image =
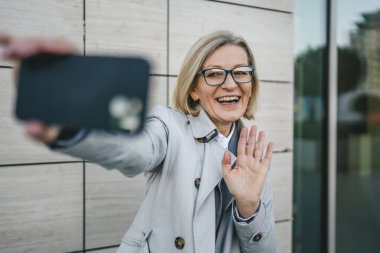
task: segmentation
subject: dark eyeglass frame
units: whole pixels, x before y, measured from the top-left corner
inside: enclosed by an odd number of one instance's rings
[[[230,74],[235,83],[240,84],[252,82],[254,75],[255,71],[255,67],[250,65],[244,66],[246,65],[241,65],[243,66],[237,66],[231,69],[226,69],[218,67],[213,67],[198,71],[197,74],[198,75],[202,75],[207,85],[212,86],[219,86],[224,84],[227,78],[227,75]],[[213,69],[223,70],[226,73],[224,79],[221,83],[215,84],[209,84],[206,79],[205,72]],[[251,69],[252,71],[251,79],[248,81],[242,82],[235,80],[235,78],[233,74],[233,70],[234,70],[242,67],[247,67]]]

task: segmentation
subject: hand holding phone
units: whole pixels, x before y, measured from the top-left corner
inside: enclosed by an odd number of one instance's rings
[[[46,53],[57,55],[70,55],[79,53],[79,49],[72,43],[66,40],[58,39],[16,38],[4,33],[0,33],[0,45],[2,48],[1,57],[6,60],[12,61],[15,84],[17,88],[20,60],[39,54]],[[46,125],[39,121],[27,121],[25,127],[26,133],[31,137],[46,144],[53,142],[57,137],[60,132],[60,127],[58,126]]]
[[[149,79],[149,63],[142,59],[132,58],[89,56],[85,57],[72,55],[68,56],[62,56],[42,54],[27,58],[22,61],[20,69],[18,93],[16,107],[16,116],[20,119],[28,121],[33,120],[38,120],[48,124],[54,124],[71,127],[84,128],[97,128],[126,131],[132,133],[136,133],[142,129],[145,114]]]

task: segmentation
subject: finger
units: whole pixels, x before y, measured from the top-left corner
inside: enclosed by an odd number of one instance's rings
[[[15,63],[14,61],[13,72],[13,82],[15,86],[16,90],[18,88],[19,74],[20,67],[20,63],[21,62],[17,61]]]
[[[261,131],[259,134],[257,143],[256,144],[256,148],[254,154],[255,159],[260,160],[261,160],[263,155],[263,151],[265,139],[265,135],[264,131]]]
[[[46,144],[49,144],[56,140],[59,134],[60,130],[60,128],[56,126],[47,126],[42,123],[38,121],[32,121],[27,123],[26,128],[26,132],[29,136],[38,141],[43,142]]]
[[[43,41],[40,45],[39,43],[39,48],[40,52],[56,54],[75,54],[79,53],[79,49],[73,44],[67,41],[63,40],[55,39],[56,40],[51,40]]]
[[[267,148],[264,159],[263,158],[263,162],[266,164],[269,164],[270,163],[274,148],[274,143],[272,142],[270,142],[267,147]]]
[[[247,137],[247,128],[244,127],[241,131],[238,143],[237,154],[238,156],[245,155],[246,151]]]
[[[6,34],[0,33],[0,45],[5,46],[11,43],[12,39],[12,37]]]
[[[5,47],[3,52],[2,54],[3,58],[4,58],[8,60],[19,60],[19,59],[28,57],[34,54],[36,54],[37,48],[37,44],[36,42],[29,39],[30,40],[17,41],[10,43]]]
[[[250,130],[248,142],[247,149],[247,155],[249,156],[253,156],[255,150],[256,142],[256,134],[257,128],[256,126],[252,126]]]
[[[25,128],[27,135],[28,135],[34,138],[38,137],[41,133],[43,128],[41,123],[37,121],[31,121],[26,124],[26,128]]]
[[[224,177],[228,175],[230,172],[232,168],[231,167],[231,155],[229,151],[225,151],[223,156],[222,163],[222,172]]]
[[[53,40],[44,40],[32,39],[24,40],[12,43],[5,48],[3,52],[3,58],[10,60],[16,60],[33,56],[42,53],[47,53],[61,55],[78,53],[78,49],[72,44],[66,41],[57,39]]]

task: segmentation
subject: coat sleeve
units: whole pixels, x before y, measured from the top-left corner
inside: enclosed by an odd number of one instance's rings
[[[120,132],[109,132],[102,130],[91,130],[88,134],[82,141],[72,146],[56,150],[66,154],[96,163],[108,169],[117,169],[128,177],[132,177],[142,172],[150,172],[159,167],[165,157],[167,148],[168,132],[167,123],[169,120],[169,115],[168,108],[161,106],[155,108],[146,120],[144,130],[138,136],[129,136]]]
[[[242,253],[276,253],[275,225],[272,204],[273,206],[273,197],[270,180],[271,169],[270,168],[263,191],[261,195],[261,203],[258,211],[256,215],[252,221],[248,223],[244,222],[238,222],[235,217],[235,215],[232,215],[239,240],[240,246]]]

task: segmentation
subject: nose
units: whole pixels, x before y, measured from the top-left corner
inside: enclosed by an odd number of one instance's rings
[[[238,85],[233,78],[231,73],[228,73],[226,77],[226,78],[225,82],[221,85],[222,88],[227,89],[233,89],[237,87]]]

